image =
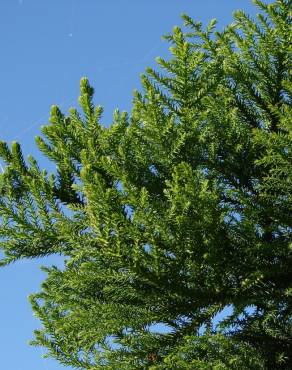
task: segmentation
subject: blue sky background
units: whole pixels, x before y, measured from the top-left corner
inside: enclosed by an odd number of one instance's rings
[[[0,0],[0,43],[1,47],[0,70],[1,87],[0,92],[0,139],[10,142],[14,140],[21,142],[25,154],[33,154],[46,167],[46,162],[40,157],[34,144],[34,136],[39,134],[39,127],[47,122],[50,106],[57,103],[65,113],[71,105],[76,106],[79,92],[79,81],[82,76],[87,76],[95,89],[95,102],[102,105],[105,110],[103,122],[107,126],[116,107],[122,110],[130,110],[133,90],[139,86],[139,76],[147,66],[155,66],[155,56],[168,56],[168,44],[161,41],[161,35],[169,32],[176,25],[181,25],[180,14],[184,12],[204,23],[215,17],[219,22],[219,29],[231,21],[232,10],[240,8],[252,14],[256,12],[250,0],[61,0]],[[33,316],[27,297],[30,293],[38,291],[41,282],[45,276],[39,269],[41,264],[61,264],[60,259],[52,257],[45,260],[25,261],[0,269],[0,347],[1,369],[22,370],[59,370],[64,368],[52,360],[45,360],[40,357],[44,351],[28,346],[27,341],[31,339],[33,330],[40,325]]]

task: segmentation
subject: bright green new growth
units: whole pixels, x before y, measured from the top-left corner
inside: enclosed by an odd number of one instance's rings
[[[292,208],[291,151],[291,0],[278,0],[270,5],[254,0],[261,11],[256,22],[240,11],[236,12],[234,22],[221,33],[213,31],[216,24],[213,20],[205,30],[187,16],[183,16],[187,32],[175,27],[168,39],[172,56],[171,60],[157,59],[163,73],[149,69],[142,77],[143,93],[135,92],[132,114],[115,112],[112,125],[106,128],[100,124],[102,109],[93,105],[93,89],[85,78],[81,80],[80,114],[73,107],[67,117],[56,106],[52,107],[49,125],[42,127],[43,136],[36,139],[38,147],[58,167],[55,175],[40,170],[33,157],[24,162],[19,144],[13,142],[11,149],[1,141],[0,156],[7,163],[0,180],[1,247],[5,254],[4,265],[22,258],[30,258],[59,253],[66,258],[65,269],[44,268],[48,275],[40,293],[30,296],[34,312],[44,326],[35,332],[33,344],[46,347],[49,355],[66,365],[81,369],[179,369],[292,369],[291,275],[292,269],[291,212]],[[231,306],[234,312],[216,325],[213,318],[227,306]],[[155,329],[155,324],[163,324],[163,330]]]

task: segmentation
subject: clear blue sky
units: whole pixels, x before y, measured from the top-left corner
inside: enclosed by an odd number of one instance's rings
[[[239,7],[254,15],[254,10],[250,0],[56,0],[0,0],[0,39],[1,43],[0,72],[1,87],[0,92],[0,139],[7,141],[17,140],[22,143],[25,154],[31,153],[39,159],[39,155],[34,145],[34,136],[39,134],[39,127],[47,122],[50,105],[57,104],[66,112],[69,106],[76,105],[79,89],[79,81],[82,76],[88,76],[96,91],[95,102],[105,107],[104,124],[109,124],[114,108],[130,110],[133,89],[139,86],[139,76],[146,66],[155,66],[154,58],[159,55],[167,55],[167,43],[161,41],[161,35],[169,32],[174,25],[181,25],[180,14],[184,12],[205,23],[212,18],[218,18],[220,28],[231,21],[231,12]],[[61,263],[57,258],[52,257],[44,261],[23,261],[0,270],[0,347],[1,369],[14,370],[59,370],[63,368],[54,361],[41,359],[42,351],[27,345],[27,341],[32,338],[32,332],[39,324],[32,314],[27,298],[30,293],[38,291],[40,283],[45,276],[39,269],[40,264]],[[40,158],[41,163],[46,163]]]

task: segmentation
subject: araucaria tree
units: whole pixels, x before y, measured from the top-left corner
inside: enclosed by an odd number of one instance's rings
[[[40,169],[32,156],[25,162],[19,144],[14,142],[11,147],[1,141],[1,159],[7,163],[1,178],[0,198],[2,266],[20,259],[59,254],[65,258],[64,268],[43,268],[48,273],[40,293],[31,296],[32,309],[42,322],[42,328],[35,331],[34,345],[42,346],[61,363],[79,369],[179,369],[292,369],[291,275],[292,270],[291,217],[292,206],[291,145],[291,0],[278,0],[269,5],[253,0],[260,12],[255,21],[241,11],[235,13],[234,22],[222,32],[216,32],[214,19],[206,28],[184,15],[185,31],[177,27],[166,38],[171,43],[169,60],[158,58],[160,72],[148,68],[142,78],[143,92],[135,92],[131,114],[115,112],[112,125],[105,127],[100,124],[102,108],[93,106],[93,89],[85,78],[81,80],[80,113],[72,108],[66,116],[54,105],[51,110],[50,123],[42,128],[42,136],[36,138],[38,148],[57,166],[54,175]],[[214,320],[227,306],[230,313]]]

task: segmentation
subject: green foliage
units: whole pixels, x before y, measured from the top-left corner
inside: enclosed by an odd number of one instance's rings
[[[196,336],[185,337],[175,349],[164,359],[164,363],[156,366],[152,366],[151,369],[166,369],[189,370],[193,369],[216,370],[252,369],[257,370],[264,369],[264,361],[258,355],[257,351],[247,344],[243,342],[239,343],[234,342],[231,338],[227,338],[223,335],[219,333],[215,334],[205,333],[204,335],[195,337]]]
[[[169,61],[158,57],[159,72],[149,68],[142,77],[143,92],[135,92],[131,114],[115,112],[110,127],[101,126],[102,108],[93,104],[93,89],[84,77],[81,81],[79,102],[82,113],[72,107],[66,116],[54,105],[51,110],[50,123],[42,128],[42,136],[35,139],[42,153],[57,166],[54,175],[40,169],[33,158],[24,159],[19,144],[0,143],[0,155],[6,166],[0,177],[0,246],[5,255],[2,265],[24,258],[32,258],[58,253],[65,257],[65,269],[43,268],[47,275],[40,292],[31,296],[33,311],[43,324],[32,344],[46,347],[47,355],[57,359],[60,363],[80,369],[292,369],[291,274],[292,259],[291,220],[292,199],[291,158],[291,0],[278,0],[269,5],[254,0],[261,12],[255,21],[241,11],[234,13],[234,22],[222,32],[215,31],[216,21],[212,20],[206,29],[184,14],[186,32],[177,26],[166,38],[171,44]],[[232,308],[232,313],[215,324],[214,317],[228,306]]]

